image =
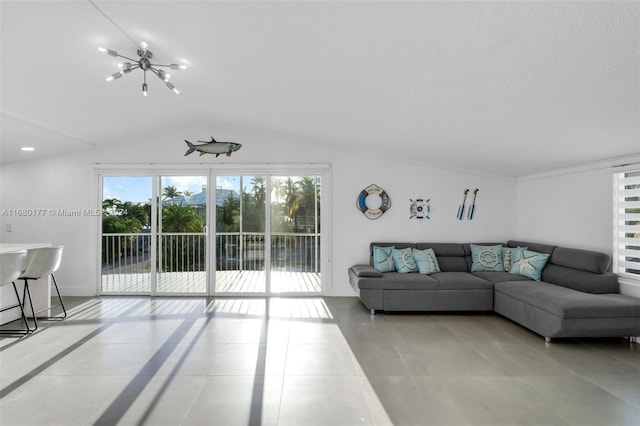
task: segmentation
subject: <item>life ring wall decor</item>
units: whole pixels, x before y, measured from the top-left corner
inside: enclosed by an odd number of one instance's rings
[[[374,184],[372,184],[361,191],[356,200],[356,206],[368,219],[373,220],[378,218],[384,214],[391,206],[391,200],[385,190]],[[380,203],[378,207],[368,207],[366,200],[369,195],[376,195],[379,199]]]

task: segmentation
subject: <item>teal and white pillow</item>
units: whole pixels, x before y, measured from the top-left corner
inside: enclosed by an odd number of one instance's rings
[[[416,272],[417,268],[415,259],[412,253],[412,249],[410,248],[398,249],[392,248],[392,255],[396,270],[400,273],[407,273]]]
[[[512,274],[524,276],[537,281],[540,281],[543,268],[544,268],[550,256],[549,254],[540,253],[522,248],[517,248],[512,251],[512,266],[510,270]]]
[[[509,272],[511,270],[512,264],[512,258],[513,254],[516,249],[517,248],[506,247],[502,247],[503,260],[504,270],[505,271]],[[529,247],[517,247],[520,248],[526,249]]]
[[[394,262],[392,255],[393,246],[384,247],[374,246],[373,249],[373,265],[376,270],[380,272],[392,272],[396,270]]]
[[[472,263],[471,272],[482,271],[504,271],[504,266],[503,262],[502,249],[502,245],[489,246],[477,245],[471,244]]]
[[[431,248],[422,250],[416,249],[412,249],[412,253],[416,263],[418,272],[421,274],[430,274],[438,272],[441,272],[435,253]]]

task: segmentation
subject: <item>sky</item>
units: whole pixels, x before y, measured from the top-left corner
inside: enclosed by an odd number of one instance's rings
[[[103,179],[103,199],[107,199],[116,198],[123,202],[129,201],[135,203],[143,203],[149,201],[152,196],[152,177],[148,176],[105,176]],[[181,192],[187,190],[195,194],[201,192],[203,187],[207,185],[207,176],[162,176],[160,179],[162,188],[169,186],[174,186]],[[238,176],[217,176],[217,186],[226,189],[233,189],[239,192],[240,180]],[[243,176],[243,186],[250,187],[251,176]]]

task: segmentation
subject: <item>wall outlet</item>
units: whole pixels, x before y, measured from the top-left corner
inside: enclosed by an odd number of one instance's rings
[[[6,232],[12,232],[12,225],[10,224],[6,224]]]

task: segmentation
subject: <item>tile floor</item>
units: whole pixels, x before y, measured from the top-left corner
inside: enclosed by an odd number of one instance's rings
[[[640,425],[640,344],[630,344],[622,339],[562,340],[547,345],[542,338],[496,315],[418,314],[379,314],[372,317],[356,298],[322,298],[272,299],[106,297],[89,299],[67,298],[71,315],[64,322],[50,322],[29,338],[0,338],[0,425],[55,425],[330,425]]]

